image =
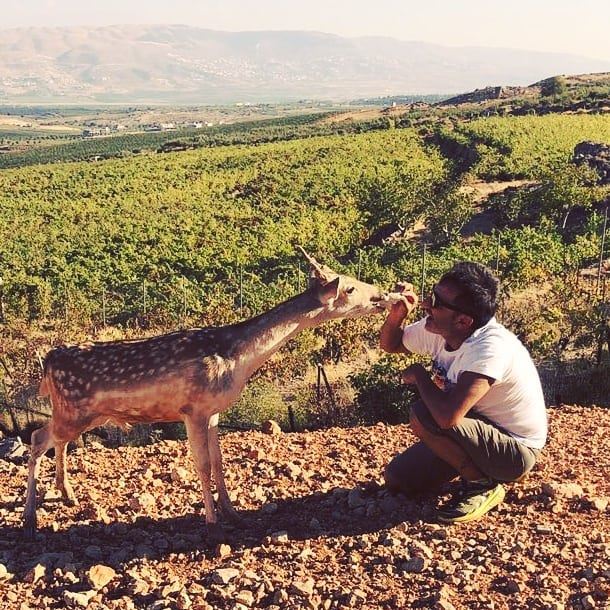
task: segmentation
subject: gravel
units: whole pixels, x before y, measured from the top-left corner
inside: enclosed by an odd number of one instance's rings
[[[550,441],[533,472],[522,482],[507,486],[506,502],[480,521],[460,526],[445,526],[435,522],[434,510],[456,484],[448,484],[439,494],[410,497],[392,494],[379,485],[384,466],[391,457],[414,440],[407,425],[388,425],[287,434],[252,432],[229,433],[221,438],[228,488],[245,522],[238,526],[225,523],[223,543],[208,541],[201,495],[186,442],[166,441],[144,448],[85,448],[68,455],[68,469],[80,504],[68,508],[50,494],[39,512],[39,532],[34,543],[22,543],[20,526],[27,476],[26,464],[10,457],[0,460],[0,609],[86,607],[91,610],[145,608],[211,609],[290,608],[333,609],[337,608],[546,609],[610,608],[610,476],[610,409],[569,406],[550,409]],[[54,462],[45,457],[41,470],[41,488],[52,485]]]

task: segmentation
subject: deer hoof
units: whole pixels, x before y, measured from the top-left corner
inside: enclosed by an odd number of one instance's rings
[[[23,539],[30,542],[34,540],[36,531],[36,520],[25,520],[23,528]]]
[[[233,507],[229,505],[230,506],[225,506],[219,507],[219,511],[223,517],[232,523],[238,525],[243,523],[244,521],[243,517]]]

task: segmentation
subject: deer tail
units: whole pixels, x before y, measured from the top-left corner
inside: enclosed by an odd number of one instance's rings
[[[51,392],[52,378],[52,366],[50,362],[52,351],[44,358],[42,365],[43,370],[43,374],[38,393],[42,397],[50,396]]]
[[[49,396],[50,394],[49,381],[47,378],[48,374],[46,372],[45,374],[41,381],[38,392],[39,396],[44,397]]]

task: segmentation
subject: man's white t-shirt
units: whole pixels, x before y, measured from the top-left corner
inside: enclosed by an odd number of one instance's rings
[[[515,439],[534,449],[541,449],[546,443],[548,426],[543,394],[538,373],[527,350],[516,336],[493,318],[467,338],[457,350],[447,352],[445,341],[441,336],[425,330],[426,318],[405,327],[403,333],[403,344],[410,352],[431,355],[433,359],[433,377],[436,384],[444,390],[449,390],[458,380],[461,373],[467,371],[484,375],[495,380],[489,390],[471,410],[484,416]]]

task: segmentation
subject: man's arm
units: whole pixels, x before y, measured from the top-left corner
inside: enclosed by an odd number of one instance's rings
[[[417,304],[417,297],[411,284],[400,285],[400,292],[404,297],[403,301],[397,302],[391,307],[387,317],[380,331],[380,348],[384,351],[390,353],[401,353],[405,354],[409,353],[402,341],[403,332],[402,325],[405,319],[415,308]]]
[[[405,383],[416,385],[424,403],[437,423],[441,428],[446,429],[458,424],[468,412],[490,389],[495,380],[480,374],[466,371],[461,374],[456,385],[448,391],[444,392],[434,384],[426,370],[419,364],[414,364],[404,371],[402,376]]]

